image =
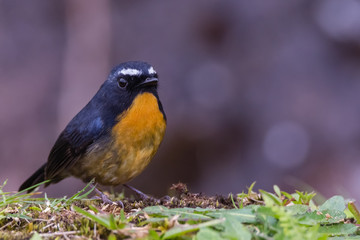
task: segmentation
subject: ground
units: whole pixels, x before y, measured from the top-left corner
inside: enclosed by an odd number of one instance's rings
[[[233,195],[223,196],[209,196],[199,193],[191,193],[185,184],[179,183],[173,185],[170,189],[170,194],[159,199],[149,198],[143,200],[132,196],[127,198],[122,195],[108,195],[111,199],[123,201],[124,208],[116,204],[105,203],[98,199],[93,198],[94,193],[89,185],[78,193],[71,197],[58,199],[36,198],[37,194],[13,193],[0,192],[3,201],[0,204],[0,239],[111,239],[222,239],[300,239],[331,239],[337,237],[348,237],[343,239],[360,239],[356,217],[360,218],[354,203],[346,200],[340,196],[334,196],[320,205],[316,205],[313,200],[315,193],[297,192],[293,194],[289,194],[274,186],[274,193],[262,191],[256,193],[252,191],[254,184],[245,192]]]

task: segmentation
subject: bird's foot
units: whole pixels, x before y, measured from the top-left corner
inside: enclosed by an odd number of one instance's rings
[[[94,191],[99,195],[100,195],[99,199],[101,199],[104,203],[109,204],[115,204],[121,207],[122,208],[124,208],[124,205],[122,201],[120,200],[116,201],[112,201],[108,196],[101,191],[91,184],[92,186],[90,187],[94,187]]]
[[[133,187],[126,184],[123,184],[123,186],[124,186],[135,192],[141,199],[142,200],[150,200],[158,202],[160,200],[153,197],[149,196],[137,189]]]

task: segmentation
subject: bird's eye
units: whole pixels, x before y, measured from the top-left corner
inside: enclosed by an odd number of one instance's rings
[[[119,87],[123,89],[126,88],[126,87],[128,84],[127,80],[123,79],[125,78],[120,78],[118,81],[118,83]]]

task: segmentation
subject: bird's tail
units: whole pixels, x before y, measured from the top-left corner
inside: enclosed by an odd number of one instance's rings
[[[20,186],[19,191],[21,191],[30,187],[34,185],[42,182],[45,181],[45,170],[46,164],[45,164],[42,166],[32,175]],[[27,191],[30,192],[34,190],[34,188],[29,190]]]

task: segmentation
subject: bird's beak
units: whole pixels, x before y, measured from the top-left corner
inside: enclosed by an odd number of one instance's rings
[[[137,85],[139,86],[157,86],[158,82],[158,78],[152,77],[148,78],[147,78],[142,82]]]

